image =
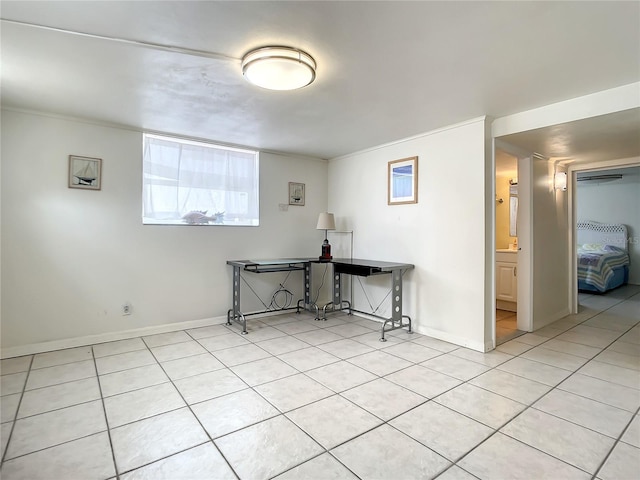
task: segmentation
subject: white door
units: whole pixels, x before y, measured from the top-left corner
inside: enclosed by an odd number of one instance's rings
[[[533,217],[532,192],[532,164],[531,157],[522,157],[518,156],[518,202],[517,225],[518,250],[517,257],[517,326],[518,330],[532,332],[532,258],[533,245],[532,224]]]

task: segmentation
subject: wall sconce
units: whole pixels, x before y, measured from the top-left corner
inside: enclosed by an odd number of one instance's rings
[[[327,230],[335,230],[335,221],[333,213],[320,213],[319,216],[316,229],[321,230],[325,230],[325,237],[324,241],[322,245],[322,254],[319,258],[320,261],[328,261],[332,259],[331,250],[331,246],[328,241],[327,234]]]
[[[567,174],[564,172],[556,172],[554,178],[554,186],[555,190],[559,190],[566,191],[567,189]]]

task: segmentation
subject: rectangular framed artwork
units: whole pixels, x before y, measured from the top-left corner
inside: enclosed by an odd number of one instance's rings
[[[303,183],[289,182],[289,205],[296,205],[305,206],[305,184]]]
[[[416,156],[388,162],[388,205],[410,204],[418,202],[418,157]]]
[[[91,190],[101,190],[101,169],[102,159],[88,157],[69,155],[68,187]]]

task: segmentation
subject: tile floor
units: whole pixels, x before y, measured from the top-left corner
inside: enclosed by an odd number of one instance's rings
[[[2,479],[26,479],[268,479],[508,479],[637,479],[640,471],[640,287],[625,287],[605,296],[581,295],[581,311],[531,334],[522,335],[486,355],[416,334],[394,331],[385,344],[378,341],[377,324],[357,317],[336,316],[319,323],[308,315],[284,315],[250,321],[250,335],[240,336],[238,327],[219,325],[2,360]]]

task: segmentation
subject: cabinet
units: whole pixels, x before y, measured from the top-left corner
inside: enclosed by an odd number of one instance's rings
[[[497,308],[512,311],[516,311],[517,303],[517,252],[513,251],[500,251],[496,253],[496,265],[495,269],[496,281],[496,298]]]

